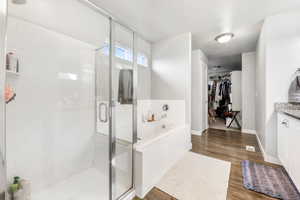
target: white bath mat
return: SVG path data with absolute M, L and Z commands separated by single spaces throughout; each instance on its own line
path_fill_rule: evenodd
M 228 184 L 230 172 L 231 163 L 190 152 L 188 152 L 185 156 L 170 169 L 156 186 L 158 188 L 163 191 L 180 200 L 226 200 Z

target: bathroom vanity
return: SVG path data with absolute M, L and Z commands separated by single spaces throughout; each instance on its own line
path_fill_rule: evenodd
M 297 188 L 300 189 L 300 162 L 299 158 L 300 152 L 300 147 L 299 143 L 300 139 L 300 106 L 292 104 L 284 103 L 279 103 L 274 105 L 277 112 L 277 117 L 278 149 L 278 157 L 282 164 L 285 168 L 289 174 Z

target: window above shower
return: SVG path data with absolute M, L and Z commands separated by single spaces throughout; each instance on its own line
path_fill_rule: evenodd
M 148 58 L 145 54 L 141 53 L 138 53 L 137 57 L 137 61 L 138 65 L 144 66 L 145 67 L 149 67 Z
M 133 60 L 133 54 L 132 49 L 128 48 L 125 47 L 119 44 L 116 44 L 115 47 L 115 57 L 119 58 L 122 62 L 123 61 L 127 62 L 126 61 L 131 63 Z M 148 57 L 145 53 L 139 52 L 137 54 L 137 64 L 140 66 L 145 67 L 149 67 L 149 61 Z M 104 54 L 108 56 L 109 54 L 109 44 L 107 44 L 103 47 L 102 51 Z

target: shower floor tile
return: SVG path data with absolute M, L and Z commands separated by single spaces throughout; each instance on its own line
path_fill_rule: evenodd
M 90 168 L 82 172 L 74 175 L 67 179 L 39 192 L 32 194 L 32 200 L 54 200 L 52 199 L 59 200 L 108 200 L 109 194 L 109 183 L 108 172 L 102 174 L 98 169 L 94 168 Z M 116 187 L 117 196 L 119 196 L 125 192 L 130 186 L 129 178 L 127 173 L 122 172 L 122 170 L 117 170 L 116 174 L 118 178 L 118 183 Z M 106 173 L 106 176 L 102 175 Z
M 105 177 L 100 171 L 95 168 L 90 168 L 63 181 L 57 184 L 39 192 L 32 195 L 32 200 L 54 200 L 52 199 L 59 200 L 104 200 L 108 199 L 108 195 L 109 185 L 108 177 Z

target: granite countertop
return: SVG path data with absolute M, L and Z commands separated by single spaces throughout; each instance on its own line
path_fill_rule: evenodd
M 300 120 L 300 104 L 281 103 L 275 103 L 275 110 L 276 112 L 280 112 L 288 115 L 295 118 Z

